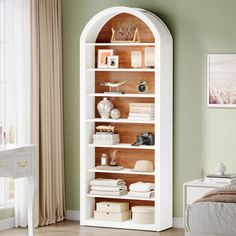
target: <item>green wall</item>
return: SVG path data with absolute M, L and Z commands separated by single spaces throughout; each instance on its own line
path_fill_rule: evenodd
M 14 208 L 12 208 L 8 209 L 0 210 L 0 221 L 3 220 L 14 217 Z
M 112 0 L 62 0 L 63 26 L 63 60 L 64 82 L 64 114 L 65 136 L 65 160 L 66 182 L 66 199 L 67 209 L 79 210 L 79 102 L 79 40 L 82 29 L 91 17 L 98 12 L 108 7 L 117 6 L 127 6 L 144 8 L 153 12 L 160 16 L 170 29 L 174 40 L 174 217 L 182 217 L 182 183 L 199 177 L 203 166 L 206 171 L 213 170 L 217 162 L 222 161 L 227 164 L 229 171 L 236 171 L 236 109 L 207 109 L 206 104 L 206 53 L 236 53 L 236 16 L 235 12 L 236 6 L 236 0 L 144 0 Z

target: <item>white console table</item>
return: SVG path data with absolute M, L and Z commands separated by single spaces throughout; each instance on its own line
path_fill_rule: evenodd
M 28 203 L 28 228 L 29 236 L 34 236 L 34 215 L 35 201 L 35 197 L 38 192 L 38 147 L 35 145 L 0 145 L 0 177 L 13 177 L 15 178 L 28 177 L 29 182 Z

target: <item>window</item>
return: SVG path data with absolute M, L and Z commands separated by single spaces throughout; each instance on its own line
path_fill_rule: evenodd
M 4 49 L 5 45 L 4 36 L 4 17 L 3 13 L 4 8 L 3 1 L 0 0 L 0 144 L 3 144 L 7 142 L 12 143 L 14 143 L 14 127 L 13 127 L 9 129 L 9 122 L 7 121 L 10 117 L 7 116 L 7 113 L 4 112 L 7 108 L 4 104 L 7 89 L 9 89 L 9 84 L 4 78 L 4 71 L 5 67 L 4 62 Z M 14 201 L 15 193 L 14 179 L 10 178 L 0 178 L 0 208 L 4 208 L 13 205 Z M 11 102 L 10 106 L 13 105 Z
M 11 207 L 14 203 L 15 193 L 14 179 L 10 178 L 0 178 L 0 209 L 3 208 Z
M 5 37 L 4 26 L 5 26 L 4 17 L 4 4 L 2 0 L 0 0 L 0 144 L 11 143 L 15 143 L 15 139 L 16 135 L 15 130 L 16 130 L 15 123 L 15 118 L 14 111 L 16 107 L 15 100 L 14 91 L 14 87 L 16 86 L 14 82 L 11 78 L 11 76 L 6 76 L 7 62 L 6 51 L 7 47 L 12 47 L 10 42 L 7 41 Z M 0 178 L 0 208 L 8 207 L 14 203 L 14 179 L 10 178 Z
M 0 144 L 12 144 L 14 143 L 21 144 L 30 143 L 30 72 L 30 27 L 29 0 L 0 0 Z M 14 180 L 9 178 L 0 178 L 0 206 L 1 208 L 9 205 L 14 199 Z M 18 197 L 20 193 L 20 189 L 17 193 Z

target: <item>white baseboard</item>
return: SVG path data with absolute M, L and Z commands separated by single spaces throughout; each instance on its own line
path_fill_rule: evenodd
M 68 220 L 72 220 L 79 221 L 80 219 L 80 211 L 72 210 L 67 210 L 66 213 L 66 219 Z M 183 218 L 173 218 L 173 227 L 178 228 L 183 228 Z
M 0 231 L 3 231 L 8 230 L 14 228 L 14 218 L 11 218 L 7 219 L 0 221 Z
M 183 218 L 173 218 L 173 227 L 176 228 L 184 228 Z
M 80 211 L 72 210 L 67 210 L 66 213 L 66 219 L 68 220 L 72 220 L 79 221 L 80 219 Z

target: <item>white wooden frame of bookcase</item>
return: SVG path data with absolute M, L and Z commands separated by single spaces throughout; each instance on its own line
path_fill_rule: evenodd
M 173 209 L 172 202 L 172 159 L 173 154 L 172 115 L 172 98 L 173 90 L 172 86 L 173 50 L 173 46 L 171 34 L 165 24 L 154 14 L 142 9 L 123 7 L 113 7 L 104 10 L 95 15 L 86 25 L 81 35 L 80 42 L 80 221 L 81 225 L 122 228 L 127 229 L 134 229 L 160 231 L 172 227 L 172 213 Z M 96 174 L 92 171 L 88 172 L 88 169 L 93 169 L 95 165 L 95 147 L 90 145 L 95 123 L 95 115 L 94 111 L 95 101 L 95 96 L 91 96 L 95 91 L 95 53 L 96 39 L 99 32 L 107 21 L 121 13 L 127 13 L 135 16 L 142 20 L 149 27 L 153 34 L 155 39 L 155 44 L 156 65 L 154 70 L 155 74 L 155 164 L 156 168 L 155 173 L 156 192 L 155 203 L 155 224 L 151 225 L 134 224 L 132 221 L 120 222 L 110 222 L 96 221 L 91 219 L 95 206 L 94 199 L 88 195 L 90 181 Z

